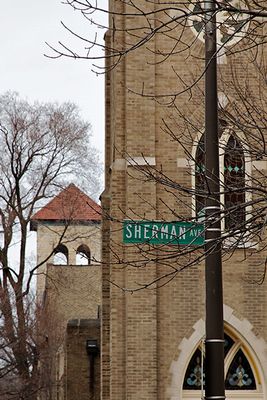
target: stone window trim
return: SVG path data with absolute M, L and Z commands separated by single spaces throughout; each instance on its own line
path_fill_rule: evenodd
M 255 376 L 257 379 L 257 385 L 258 391 L 254 397 L 260 399 L 266 398 L 267 392 L 267 383 L 265 377 L 264 371 L 267 371 L 267 343 L 263 338 L 255 334 L 253 325 L 246 319 L 241 319 L 236 316 L 233 309 L 227 305 L 224 305 L 224 319 L 226 328 L 240 339 L 250 356 L 251 362 L 253 366 Z M 177 359 L 173 360 L 170 366 L 170 385 L 167 390 L 167 398 L 170 400 L 183 400 L 191 397 L 183 394 L 183 380 L 189 362 L 196 348 L 204 337 L 205 329 L 205 323 L 202 318 L 193 325 L 194 332 L 189 338 L 183 338 L 178 347 L 179 354 Z M 251 391 L 248 391 L 248 397 L 244 396 L 244 390 L 242 393 L 243 398 L 254 399 L 251 395 Z
M 249 155 L 249 149 L 244 145 L 245 141 L 242 134 L 239 132 L 235 132 L 231 127 L 227 127 L 223 132 L 219 141 L 219 155 L 220 177 L 219 176 L 220 181 L 224 183 L 225 177 L 224 171 L 225 153 L 224 149 L 225 149 L 232 134 L 233 133 L 242 144 L 243 149 L 243 153 L 245 168 L 245 184 L 248 185 L 250 184 L 248 177 L 251 177 L 252 165 L 251 159 Z M 195 175 L 195 171 L 196 163 L 195 163 L 198 146 L 202 136 L 203 136 L 203 132 L 196 136 L 196 138 L 193 144 L 192 149 L 192 158 L 189 164 L 191 168 L 192 182 L 192 187 L 195 188 L 196 182 Z M 192 197 L 192 217 L 195 218 L 196 197 L 194 194 Z M 249 190 L 245 194 L 245 203 L 249 204 L 252 199 L 252 194 Z M 247 205 L 246 207 L 245 218 L 245 222 L 250 218 L 250 214 L 251 206 Z M 254 247 L 254 243 L 248 243 L 250 244 L 239 242 L 241 243 L 237 246 L 241 248 L 248 247 Z M 220 201 L 222 206 L 224 203 L 224 193 L 221 193 L 221 197 Z M 226 231 L 225 230 L 225 225 L 224 218 L 222 218 L 222 232 Z M 237 238 L 236 242 L 238 242 L 239 236 L 237 231 Z M 232 242 L 228 244 L 232 247 Z M 226 242 L 225 247 L 229 246 Z

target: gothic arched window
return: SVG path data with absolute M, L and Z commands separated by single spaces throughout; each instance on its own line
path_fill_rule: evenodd
M 242 345 L 241 341 L 225 333 L 225 344 L 224 348 L 225 366 L 225 388 L 230 391 L 245 390 L 257 390 L 256 379 L 251 365 Z M 205 388 L 205 354 L 201 354 L 204 350 L 200 344 L 195 351 L 188 364 L 183 383 L 183 390 L 201 390 L 202 384 Z
M 53 264 L 56 265 L 68 265 L 68 250 L 66 246 L 62 244 L 61 244 L 57 246 L 54 251 L 54 255 Z
M 77 248 L 76 257 L 76 265 L 89 265 L 91 261 L 90 258 L 90 249 L 85 245 L 81 245 Z
M 235 134 L 231 134 L 225 146 L 220 143 L 220 148 L 222 149 L 220 157 L 220 164 L 221 174 L 224 178 L 223 180 L 219 177 L 221 184 L 221 193 L 223 193 L 221 200 L 223 204 L 224 212 L 224 226 L 226 230 L 237 229 L 240 227 L 244 227 L 245 219 L 245 160 L 244 151 L 240 141 Z M 195 205 L 196 217 L 199 219 L 204 216 L 203 210 L 205 206 L 206 186 L 207 188 L 205 177 L 205 150 L 204 137 L 203 134 L 198 144 L 195 156 Z
M 204 136 L 202 135 L 197 147 L 195 159 L 195 189 L 196 193 L 195 197 L 196 201 L 195 207 L 196 211 L 196 216 L 199 217 L 201 216 L 201 213 L 205 205 L 205 190 L 206 186 L 205 175 L 205 157 L 204 140 Z
M 244 226 L 245 220 L 245 168 L 244 152 L 241 144 L 237 137 L 231 134 L 225 148 L 224 159 L 224 199 L 225 221 L 225 229 L 229 230 Z
M 204 364 L 202 365 L 202 353 L 200 348 L 198 347 L 192 357 L 187 368 L 183 384 L 183 389 L 192 390 L 200 390 L 202 385 L 202 380 L 203 382 L 203 387 L 205 384 L 205 366 Z M 202 372 L 202 368 L 203 366 L 203 374 Z
M 256 390 L 256 384 L 253 372 L 248 360 L 244 353 L 242 349 L 239 349 L 236 353 L 232 361 L 227 374 L 225 382 L 225 386 L 226 390 Z

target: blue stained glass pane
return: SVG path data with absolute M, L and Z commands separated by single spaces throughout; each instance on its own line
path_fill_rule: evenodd
M 235 355 L 226 376 L 225 385 L 226 390 L 256 390 L 256 383 L 255 378 L 249 363 L 246 357 L 240 348 Z M 205 357 L 203 363 L 203 376 L 201 369 L 201 351 L 199 347 L 193 355 L 189 363 L 184 379 L 183 385 L 183 389 L 188 390 L 201 390 L 201 382 L 203 378 L 203 386 L 205 389 Z M 234 344 L 234 340 L 228 335 L 224 334 L 225 343 L 224 346 L 224 356 L 226 356 Z
M 232 362 L 228 371 L 225 386 L 227 390 L 256 390 L 256 384 L 255 380 L 254 375 L 247 359 L 242 350 L 240 349 L 236 354 Z
M 225 332 L 224 334 L 224 357 L 226 356 L 233 345 L 234 344 L 234 340 L 228 335 Z
M 183 389 L 198 390 L 202 389 L 201 388 L 202 377 L 201 364 L 201 353 L 200 349 L 197 349 L 191 359 L 186 372 L 183 385 Z M 205 374 L 203 370 L 203 382 L 205 378 Z M 204 381 L 203 384 L 205 383 Z

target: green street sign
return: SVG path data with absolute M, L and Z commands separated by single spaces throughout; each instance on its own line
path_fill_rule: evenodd
M 200 246 L 204 245 L 204 224 L 191 222 L 174 222 L 152 221 L 135 221 L 127 220 L 123 222 L 123 243 L 148 243 L 152 244 L 185 245 L 189 245 Z

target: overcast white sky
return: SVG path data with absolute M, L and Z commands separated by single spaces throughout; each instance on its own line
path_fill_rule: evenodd
M 61 20 L 74 31 L 78 33 L 84 34 L 93 40 L 96 28 L 84 20 L 80 14 L 58 0 L 9 0 L 1 2 L 0 25 L 0 92 L 2 93 L 8 90 L 17 91 L 22 97 L 32 101 L 56 101 L 60 102 L 69 101 L 76 103 L 80 108 L 82 118 L 92 123 L 93 145 L 99 149 L 103 160 L 104 148 L 104 75 L 96 76 L 92 71 L 92 62 L 67 59 L 47 59 L 44 54 L 52 54 L 45 42 L 56 46 L 59 40 L 75 49 L 83 51 L 85 44 L 74 38 L 61 26 Z M 32 232 L 29 242 L 30 246 L 27 253 L 35 255 L 35 236 Z M 16 246 L 10 250 L 14 264 L 17 259 Z M 100 23 L 105 24 L 107 19 L 103 16 L 97 16 Z M 107 6 L 108 0 L 99 0 L 102 7 Z M 103 28 L 99 33 L 99 37 L 103 38 L 105 31 Z
M 65 5 L 59 0 L 9 0 L 1 3 L 0 24 L 0 46 L 1 50 L 0 63 L 0 92 L 11 90 L 17 91 L 23 97 L 31 101 L 35 100 L 44 101 L 73 101 L 80 107 L 82 117 L 92 123 L 93 135 L 93 143 L 103 154 L 104 138 L 104 75 L 97 76 L 91 71 L 92 66 L 91 62 L 67 59 L 58 59 L 54 60 L 46 58 L 43 53 L 52 54 L 44 42 L 48 42 L 52 45 L 57 46 L 58 40 L 71 45 L 74 49 L 82 50 L 84 45 L 65 31 L 61 24 L 62 20 L 73 30 L 78 33 L 85 34 L 92 39 L 94 38 L 95 28 L 83 19 L 78 12 L 74 12 L 69 6 Z M 101 29 L 98 37 L 104 37 L 105 30 Z M 100 0 L 103 6 L 107 5 L 108 0 Z M 99 21 L 105 24 L 105 18 L 101 17 Z

